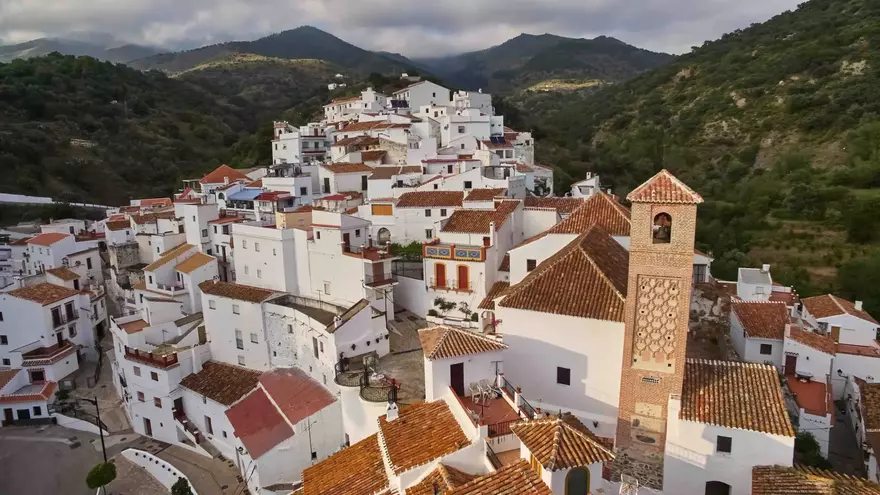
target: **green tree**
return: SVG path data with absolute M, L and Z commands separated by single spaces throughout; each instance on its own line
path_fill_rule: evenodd
M 193 495 L 193 493 L 188 482 L 186 478 L 180 477 L 172 486 L 171 491 L 171 495 Z
M 87 485 L 90 489 L 104 488 L 104 487 L 116 479 L 116 465 L 110 462 L 100 463 L 93 467 L 88 474 L 86 479 Z
M 852 259 L 842 264 L 838 270 L 837 281 L 840 295 L 851 300 L 863 300 L 864 308 L 867 312 L 875 315 L 880 314 L 880 253 L 875 253 L 871 256 Z

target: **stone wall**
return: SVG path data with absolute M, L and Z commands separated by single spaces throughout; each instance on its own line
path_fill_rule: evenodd
M 139 255 L 139 245 L 135 242 L 130 242 L 109 247 L 110 266 L 114 267 L 119 270 L 141 263 Z

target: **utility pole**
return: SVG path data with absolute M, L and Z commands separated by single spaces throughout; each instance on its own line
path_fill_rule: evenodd
M 97 398 L 92 399 L 84 398 L 81 400 L 84 400 L 95 405 L 96 409 L 97 426 L 99 429 L 102 451 L 104 463 L 108 462 L 107 458 L 104 438 L 103 431 L 101 424 L 99 407 Z

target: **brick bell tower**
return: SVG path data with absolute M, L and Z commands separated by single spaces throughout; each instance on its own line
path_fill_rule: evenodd
M 663 468 L 667 421 L 667 408 L 670 396 L 681 394 L 685 361 L 693 265 L 697 205 L 704 201 L 700 196 L 664 169 L 630 193 L 626 198 L 632 202 L 628 284 L 625 312 L 625 334 L 618 420 L 615 447 L 617 454 L 612 478 L 619 481 L 622 475 L 633 477 L 643 486 L 661 490 L 663 483 Z

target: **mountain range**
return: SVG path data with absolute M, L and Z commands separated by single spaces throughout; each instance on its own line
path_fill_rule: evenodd
M 0 62 L 7 62 L 16 59 L 44 56 L 54 52 L 70 55 L 83 56 L 88 56 L 117 63 L 126 63 L 151 56 L 159 53 L 164 50 L 159 48 L 122 42 L 106 35 L 93 35 L 78 37 L 64 37 L 42 38 L 12 45 L 0 46 Z

